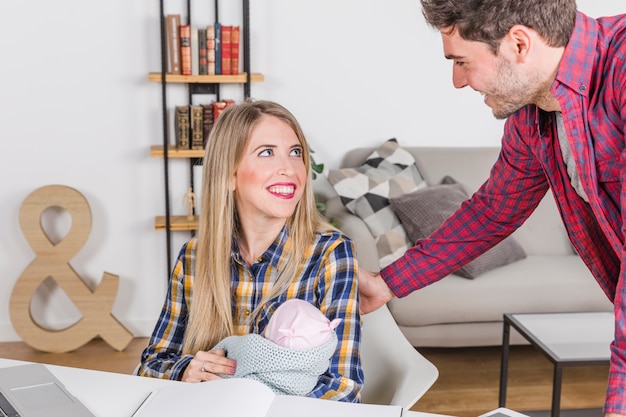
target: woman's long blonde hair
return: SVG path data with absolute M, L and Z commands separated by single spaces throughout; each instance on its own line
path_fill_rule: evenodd
M 223 338 L 233 334 L 233 324 L 231 300 L 231 264 L 232 242 L 237 233 L 238 225 L 232 180 L 237 170 L 251 132 L 263 115 L 276 117 L 288 124 L 295 132 L 303 149 L 303 159 L 308 174 L 303 195 L 294 212 L 287 221 L 291 249 L 290 253 L 282 254 L 286 257 L 278 274 L 278 279 L 250 317 L 255 316 L 263 305 L 286 289 L 291 281 L 296 278 L 300 263 L 307 249 L 315 239 L 315 232 L 319 230 L 331 230 L 332 226 L 325 222 L 317 210 L 313 191 L 309 148 L 299 123 L 289 111 L 279 104 L 269 101 L 251 101 L 229 107 L 219 117 L 211 132 L 205 150 L 201 208 L 197 241 L 192 299 L 183 348 L 184 354 L 194 354 L 200 350 L 209 350 Z

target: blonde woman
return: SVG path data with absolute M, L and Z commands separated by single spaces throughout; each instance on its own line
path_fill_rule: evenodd
M 231 335 L 262 334 L 274 310 L 286 300 L 296 298 L 304 300 L 319 308 L 329 320 L 342 319 L 336 331 L 339 341 L 329 367 L 308 396 L 342 401 L 359 402 L 363 377 L 359 356 L 360 322 L 356 276 L 357 266 L 351 241 L 323 220 L 315 207 L 308 145 L 298 122 L 290 112 L 280 105 L 269 101 L 254 101 L 232 106 L 221 114 L 212 131 L 205 152 L 201 210 L 198 234 L 183 246 L 176 262 L 164 306 L 149 343 L 142 355 L 139 375 L 192 382 L 208 381 L 220 378 L 219 374 L 234 375 L 237 362 L 227 358 L 221 349 L 211 350 L 219 341 Z

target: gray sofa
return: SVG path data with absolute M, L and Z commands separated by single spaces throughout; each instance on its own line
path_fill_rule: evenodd
M 519 312 L 612 311 L 612 305 L 581 260 L 574 252 L 561 221 L 552 196 L 549 192 L 537 209 L 524 225 L 512 235 L 528 254 L 526 258 L 487 272 L 473 279 L 467 279 L 453 274 L 406 297 L 390 301 L 388 306 L 402 331 L 415 347 L 450 347 L 499 345 L 502 341 L 502 313 Z M 445 176 L 452 176 L 472 194 L 486 179 L 499 151 L 496 147 L 482 148 L 404 147 L 414 156 L 421 174 L 429 185 L 439 184 Z M 364 222 L 346 210 L 337 195 L 327 200 L 327 216 L 335 218 L 339 223 L 339 228 L 355 241 L 359 266 L 369 270 L 378 270 L 378 256 L 374 240 Z M 344 157 L 341 167 L 358 167 L 375 148 L 358 148 L 350 151 Z M 512 334 L 511 342 L 515 344 L 526 343 L 518 334 Z

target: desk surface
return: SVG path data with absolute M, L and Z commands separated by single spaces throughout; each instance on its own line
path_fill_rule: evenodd
M 130 375 L 53 365 L 46 365 L 74 396 L 78 399 L 98 417 L 130 417 L 143 401 L 151 392 L 170 385 L 184 383 L 177 381 L 162 380 L 151 378 L 147 378 Z M 442 415 L 410 411 L 402 414 L 411 417 L 447 417 Z M 6 367 L 29 363 L 21 361 L 0 358 L 0 367 Z

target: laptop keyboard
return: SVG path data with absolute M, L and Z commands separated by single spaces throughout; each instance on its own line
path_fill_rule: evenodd
M 0 391 L 0 417 L 21 417 L 19 413 L 14 408 L 2 393 Z

